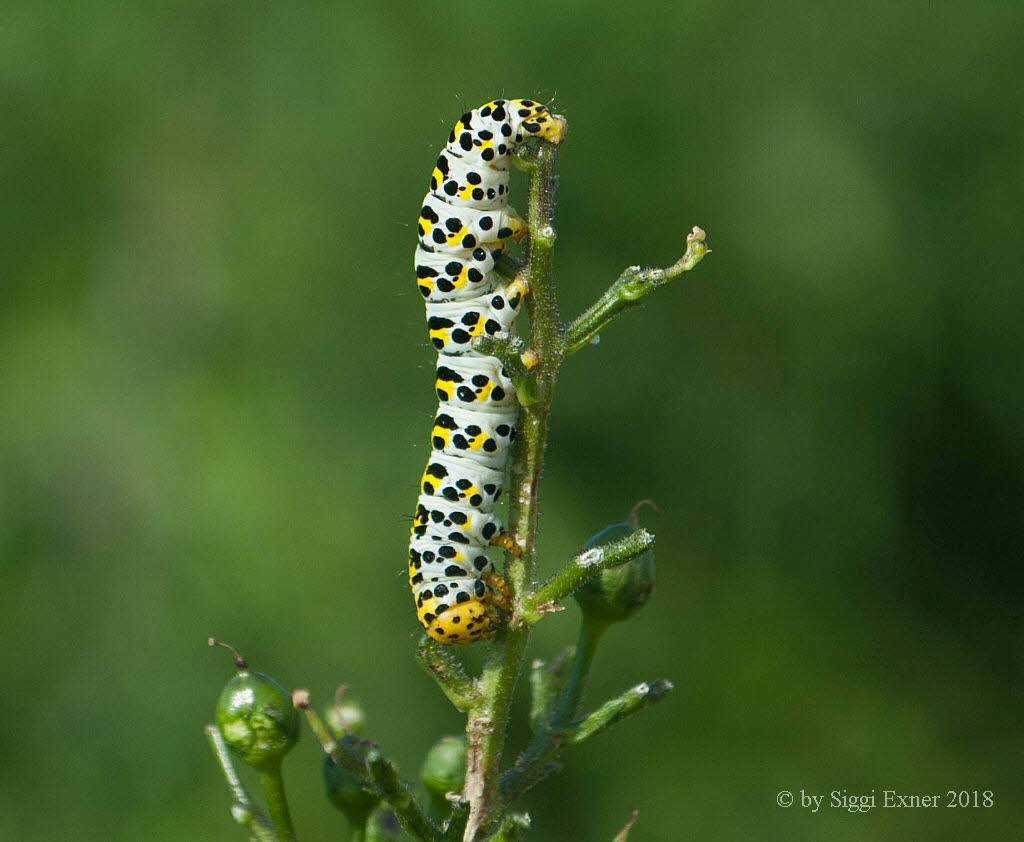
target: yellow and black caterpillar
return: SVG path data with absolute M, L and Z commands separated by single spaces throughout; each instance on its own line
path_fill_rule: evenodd
M 420 213 L 415 263 L 418 288 L 425 298 L 429 338 L 438 351 L 436 390 L 440 403 L 431 434 L 432 451 L 421 482 L 409 551 L 409 579 L 421 623 L 433 639 L 445 644 L 463 644 L 490 637 L 498 627 L 505 586 L 485 550 L 502 539 L 504 528 L 492 510 L 501 494 L 510 446 L 514 439 L 519 405 L 508 373 L 497 358 L 477 352 L 472 345 L 475 337 L 494 337 L 510 331 L 526 289 L 522 280 L 507 283 L 493 268 L 508 239 L 519 240 L 527 233 L 523 220 L 507 205 L 510 157 L 520 143 L 533 136 L 558 143 L 565 125 L 534 100 L 495 100 L 460 117 L 436 163 Z

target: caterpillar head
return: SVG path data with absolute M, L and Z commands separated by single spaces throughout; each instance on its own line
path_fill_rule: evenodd
M 522 121 L 521 128 L 524 139 L 531 136 L 540 138 L 552 143 L 560 143 L 564 137 L 566 128 L 565 120 L 559 115 L 552 114 L 542 105 L 531 100 L 509 100 L 509 106 Z
M 561 118 L 550 114 L 544 106 L 532 100 L 524 99 L 499 99 L 464 114 L 455 125 L 449 137 L 448 151 L 460 158 L 478 159 L 486 165 L 499 170 L 507 169 L 507 158 L 518 144 L 530 137 L 538 137 L 556 143 L 564 137 L 565 123 Z

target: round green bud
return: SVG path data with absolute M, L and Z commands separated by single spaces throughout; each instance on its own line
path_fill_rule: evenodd
M 335 763 L 330 756 L 325 755 L 323 773 L 327 797 L 336 808 L 341 811 L 352 826 L 363 826 L 369 813 L 379 804 L 380 798 L 373 790 L 366 787 L 361 778 L 345 767 Z
M 585 616 L 590 619 L 606 623 L 621 622 L 630 617 L 646 604 L 653 590 L 655 579 L 655 560 L 654 549 L 650 548 L 628 563 L 604 571 L 589 580 L 576 591 L 574 596 Z M 587 549 L 625 538 L 637 530 L 636 522 L 623 522 L 610 525 L 589 539 L 583 547 Z
M 325 711 L 325 718 L 329 727 L 336 736 L 340 737 L 347 734 L 360 736 L 365 728 L 366 718 L 364 709 L 358 702 L 351 700 L 342 701 L 338 700 Z
M 243 668 L 227 684 L 220 695 L 216 707 L 216 723 L 227 744 L 249 765 L 258 769 L 278 763 L 296 743 L 299 731 L 299 718 L 288 693 L 279 683 L 269 676 Z
M 460 792 L 463 787 L 466 769 L 465 759 L 466 751 L 466 737 L 461 736 L 444 736 L 428 751 L 420 772 L 420 777 L 430 794 L 442 797 L 449 792 Z

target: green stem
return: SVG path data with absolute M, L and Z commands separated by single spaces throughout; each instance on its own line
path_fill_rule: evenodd
M 503 794 L 509 801 L 516 793 L 512 787 L 531 786 L 555 768 L 555 762 L 563 742 L 563 734 L 575 719 L 597 647 L 609 624 L 604 621 L 592 619 L 584 615 L 581 623 L 579 636 L 569 676 L 559 694 L 557 703 L 549 719 L 542 727 L 535 730 L 535 734 L 515 764 L 502 781 Z
M 537 731 L 513 768 L 504 775 L 501 782 L 502 795 L 509 803 L 558 768 L 557 759 L 564 746 L 577 744 L 603 731 L 635 712 L 664 697 L 673 687 L 666 679 L 642 684 L 603 704 L 595 711 L 579 721 L 579 713 L 587 680 L 599 642 L 610 625 L 608 621 L 584 615 L 581 622 L 579 637 L 571 672 L 559 696 L 558 703 L 547 726 Z
M 419 645 L 417 653 L 420 664 L 435 680 L 456 709 L 466 713 L 478 698 L 479 694 L 474 682 L 470 679 L 457 659 L 446 649 L 424 635 Z
M 278 838 L 282 842 L 295 842 L 296 837 L 285 792 L 280 761 L 257 769 L 258 776 L 264 792 L 268 812 Z
M 559 702 L 551 718 L 551 730 L 560 730 L 569 725 L 574 721 L 578 713 L 586 683 L 599 642 L 610 624 L 606 621 L 583 615 L 576 652 L 571 672 L 560 697 Z
M 400 780 L 392 762 L 382 755 L 373 743 L 348 735 L 337 741 L 319 715 L 310 705 L 308 694 L 304 692 L 302 696 L 297 697 L 296 705 L 305 715 L 309 725 L 325 753 L 336 763 L 348 769 L 366 782 L 368 787 L 379 794 L 389 804 L 402 827 L 415 839 L 421 842 L 437 842 L 440 838 L 440 833 L 428 816 L 420 803 Z
M 652 682 L 646 682 L 629 689 L 619 696 L 606 702 L 600 707 L 564 733 L 564 740 L 567 745 L 576 745 L 606 730 L 628 716 L 664 698 L 673 689 L 673 685 L 669 680 L 662 679 Z
M 524 600 L 522 615 L 527 622 L 534 623 L 545 613 L 544 609 L 569 596 L 588 580 L 604 570 L 623 565 L 653 547 L 656 537 L 644 529 L 640 529 L 625 538 L 606 544 L 593 547 L 579 554 L 543 585 Z
M 225 777 L 232 799 L 232 816 L 237 823 L 248 829 L 257 842 L 279 842 L 269 819 L 254 803 L 244 788 L 233 762 L 230 751 L 219 729 L 213 725 L 208 725 L 204 730 L 212 749 Z
M 472 707 L 467 723 L 467 771 L 464 794 L 471 806 L 463 838 L 466 842 L 476 842 L 501 814 L 499 779 L 501 754 L 505 742 L 513 691 L 522 667 L 530 627 L 521 620 L 524 602 L 535 568 L 539 489 L 554 383 L 562 356 L 562 333 L 551 270 L 555 231 L 553 225 L 554 189 L 552 170 L 558 147 L 546 143 L 532 149 L 520 162 L 530 174 L 528 221 L 530 237 L 524 274 L 531 290 L 526 300 L 531 320 L 531 345 L 539 360 L 534 373 L 536 400 L 522 408 L 518 429 L 518 446 L 512 462 L 509 519 L 510 531 L 521 552 L 517 557 L 509 557 L 505 571 L 512 611 L 509 626 L 497 636 L 478 683 L 480 698 Z
M 579 722 L 552 728 L 536 735 L 513 767 L 502 776 L 501 793 L 506 802 L 511 802 L 520 796 L 558 767 L 557 759 L 563 747 L 569 745 L 576 745 L 604 731 L 629 716 L 664 698 L 674 688 L 670 681 L 659 680 L 654 682 L 637 685 L 619 696 L 606 702 Z M 572 696 L 579 697 L 574 691 L 563 696 L 566 711 L 573 709 Z
M 387 836 L 381 825 L 381 813 L 378 809 L 371 812 L 364 827 L 364 836 L 365 842 L 384 842 L 385 839 L 393 839 L 393 835 Z
M 529 716 L 529 721 L 532 729 L 535 733 L 544 729 L 550 717 L 552 703 L 555 693 L 555 676 L 548 670 L 545 662 L 539 658 L 531 663 L 530 676 L 531 702 Z
M 513 814 L 511 813 L 506 815 L 502 822 L 500 827 L 492 838 L 490 842 L 519 842 L 532 825 L 528 814 Z
M 568 328 L 565 335 L 565 355 L 573 354 L 591 342 L 598 333 L 623 311 L 639 303 L 640 299 L 654 289 L 666 283 L 697 265 L 709 251 L 705 243 L 705 231 L 695 226 L 687 237 L 687 247 L 682 257 L 673 265 L 664 269 L 629 267 L 596 302 L 575 320 Z
M 413 838 L 422 842 L 439 842 L 441 835 L 413 795 L 409 787 L 400 780 L 393 764 L 376 749 L 371 749 L 367 754 L 366 762 L 370 778 L 390 805 L 403 828 Z

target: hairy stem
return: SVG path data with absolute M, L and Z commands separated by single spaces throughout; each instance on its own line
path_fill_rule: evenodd
M 392 762 L 381 753 L 374 743 L 348 735 L 336 740 L 316 711 L 311 707 L 308 692 L 301 689 L 293 694 L 293 703 L 303 712 L 323 751 L 337 764 L 346 768 L 362 779 L 370 789 L 378 793 L 388 803 L 402 827 L 415 839 L 421 842 L 439 842 L 441 834 L 407 786 L 402 783 Z
M 511 471 L 509 518 L 510 532 L 521 554 L 509 557 L 505 570 L 513 615 L 507 628 L 497 637 L 478 683 L 481 698 L 471 708 L 467 723 L 467 771 L 464 795 L 471 805 L 463 838 L 465 842 L 475 842 L 484 836 L 489 825 L 501 816 L 499 785 L 500 761 L 506 736 L 513 691 L 521 670 L 530 627 L 520 620 L 535 566 L 539 489 L 553 388 L 562 355 L 562 333 L 551 270 L 555 233 L 553 225 L 554 180 L 551 174 L 558 148 L 548 143 L 530 149 L 521 164 L 530 174 L 528 222 L 530 237 L 524 273 L 531 291 L 526 300 L 531 320 L 531 346 L 539 361 L 533 373 L 537 399 L 522 408 L 518 429 L 518 444 Z
M 638 685 L 604 704 L 577 723 L 552 724 L 551 728 L 536 734 L 515 765 L 503 775 L 501 783 L 502 796 L 509 803 L 520 796 L 558 767 L 557 758 L 564 746 L 576 745 L 604 731 L 629 716 L 664 698 L 674 687 L 665 679 Z M 578 709 L 578 695 L 573 703 L 568 685 L 561 701 L 566 711 Z
M 392 808 L 401 825 L 413 838 L 422 842 L 439 842 L 441 834 L 425 813 L 409 787 L 400 780 L 393 764 L 376 749 L 371 749 L 366 755 L 366 763 L 370 779 Z
M 662 679 L 652 682 L 645 682 L 629 689 L 619 696 L 608 701 L 565 732 L 564 738 L 567 745 L 576 745 L 606 730 L 626 717 L 665 697 L 673 689 L 673 685 L 669 680 Z
M 474 683 L 466 674 L 462 666 L 451 653 L 425 635 L 424 635 L 418 648 L 418 660 L 426 672 L 432 676 L 456 709 L 463 712 L 468 712 L 479 695 Z
M 555 768 L 555 760 L 564 741 L 563 735 L 575 718 L 580 705 L 588 674 L 600 640 L 608 627 L 608 623 L 584 616 L 581 625 L 578 643 L 575 649 L 570 674 L 558 695 L 557 701 L 549 717 L 535 732 L 532 739 L 502 783 L 503 790 L 509 793 L 509 775 L 518 786 L 530 786 Z
M 565 335 L 565 355 L 572 354 L 584 347 L 594 339 L 598 333 L 623 311 L 639 303 L 640 299 L 656 288 L 666 283 L 697 265 L 709 251 L 705 243 L 705 232 L 696 225 L 686 239 L 687 246 L 683 256 L 671 266 L 664 269 L 641 269 L 638 265 L 626 269 L 599 300 L 578 317 L 568 328 Z
M 655 537 L 645 529 L 640 529 L 625 538 L 603 545 L 593 547 L 577 555 L 561 570 L 524 600 L 522 615 L 527 622 L 536 622 L 544 612 L 544 608 L 569 596 L 589 579 L 608 569 L 623 565 L 642 554 L 654 545 Z

